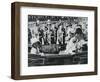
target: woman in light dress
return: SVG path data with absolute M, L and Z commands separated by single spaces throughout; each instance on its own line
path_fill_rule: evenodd
M 81 28 L 77 28 L 74 36 L 71 38 L 70 39 L 67 43 L 66 50 L 65 49 L 66 54 L 68 54 L 72 55 L 77 53 L 82 52 L 82 47 L 84 44 L 88 44 L 87 43 L 84 39 L 82 29 Z

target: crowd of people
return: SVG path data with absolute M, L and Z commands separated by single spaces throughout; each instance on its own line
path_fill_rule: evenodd
M 32 45 L 37 42 L 39 42 L 40 45 L 49 45 L 53 44 L 62 45 L 66 45 L 66 49 L 65 47 L 64 52 L 67 54 L 71 53 L 75 53 L 75 50 L 78 50 L 76 49 L 80 50 L 80 48 L 84 45 L 82 44 L 86 44 L 87 47 L 88 36 L 87 29 L 88 24 L 87 23 L 87 18 L 85 17 L 78 17 L 74 19 L 74 17 L 70 17 L 69 19 L 65 20 L 63 20 L 59 19 L 55 21 L 56 20 L 51 20 L 50 18 L 45 20 L 45 19 L 41 21 L 41 20 L 38 19 L 34 21 L 29 21 L 28 24 L 28 44 Z M 32 52 L 32 48 L 30 48 L 29 52 Z M 37 50 L 39 49 L 37 48 L 36 48 Z

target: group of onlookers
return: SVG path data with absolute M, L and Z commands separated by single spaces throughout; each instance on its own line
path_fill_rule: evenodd
M 48 24 L 48 21 L 39 21 L 37 24 L 37 21 L 31 22 L 29 22 L 28 29 L 28 44 L 32 44 L 31 45 L 37 42 L 38 42 L 42 45 L 48 45 L 55 44 L 62 45 L 66 45 L 66 48 L 65 53 L 69 54 L 70 53 L 76 53 L 76 49 L 77 51 L 81 50 L 81 48 L 83 44 L 87 44 L 88 38 L 87 28 L 87 24 L 85 23 L 81 24 L 83 23 L 78 24 L 80 23 L 74 23 L 76 22 L 70 23 L 69 23 L 66 21 L 60 21 L 62 20 L 56 21 L 50 21 L 50 19 Z

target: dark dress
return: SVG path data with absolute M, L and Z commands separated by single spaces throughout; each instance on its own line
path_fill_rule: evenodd
M 65 44 L 65 39 L 66 35 L 65 28 L 62 28 L 63 36 L 63 44 Z
M 39 32 L 39 40 L 42 45 L 43 42 L 42 41 L 44 34 L 42 29 L 40 29 Z

